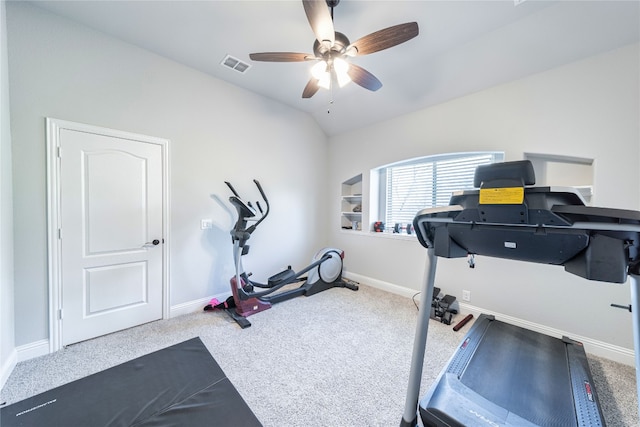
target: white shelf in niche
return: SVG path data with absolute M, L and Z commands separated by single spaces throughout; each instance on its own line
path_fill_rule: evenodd
M 340 202 L 341 218 L 340 220 L 342 229 L 348 229 L 356 231 L 362 231 L 362 174 L 359 174 L 341 183 L 341 198 Z
M 360 194 L 354 194 L 356 195 L 351 195 L 343 196 L 343 200 L 349 203 L 361 203 L 362 197 L 362 195 Z
M 594 159 L 569 155 L 524 152 L 524 159 L 530 160 L 534 168 L 537 186 L 572 187 L 581 194 L 587 205 L 591 205 L 594 189 L 593 190 L 594 174 Z

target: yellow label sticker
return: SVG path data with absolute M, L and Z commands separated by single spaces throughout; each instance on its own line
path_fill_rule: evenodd
M 524 187 L 507 187 L 505 188 L 486 188 L 480 189 L 479 200 L 479 204 L 522 204 L 524 200 Z

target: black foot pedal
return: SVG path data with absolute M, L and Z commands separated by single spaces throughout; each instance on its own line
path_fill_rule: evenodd
M 246 317 L 240 315 L 236 312 L 235 308 L 229 308 L 225 310 L 230 317 L 235 320 L 238 325 L 243 329 L 244 329 L 251 326 L 251 324 Z
M 342 282 L 344 287 L 350 289 L 354 291 L 356 291 L 359 289 L 358 282 L 353 281 L 348 279 L 343 279 Z

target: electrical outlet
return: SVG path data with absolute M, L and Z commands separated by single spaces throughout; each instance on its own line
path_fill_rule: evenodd
M 465 301 L 470 301 L 471 297 L 471 294 L 469 290 L 463 290 L 462 293 L 462 299 Z

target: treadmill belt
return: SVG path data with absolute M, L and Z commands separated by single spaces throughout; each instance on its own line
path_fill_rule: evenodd
M 559 426 L 576 425 L 571 379 L 567 362 L 566 345 L 562 340 L 534 332 L 501 322 L 494 321 L 489 324 L 484 336 L 460 380 L 465 385 L 490 401 L 535 424 L 543 426 Z
M 192 339 L 149 354 L 48 391 L 0 409 L 0 423 L 1 427 L 26 426 L 146 426 L 235 426 L 259 427 L 261 424 L 199 338 Z

